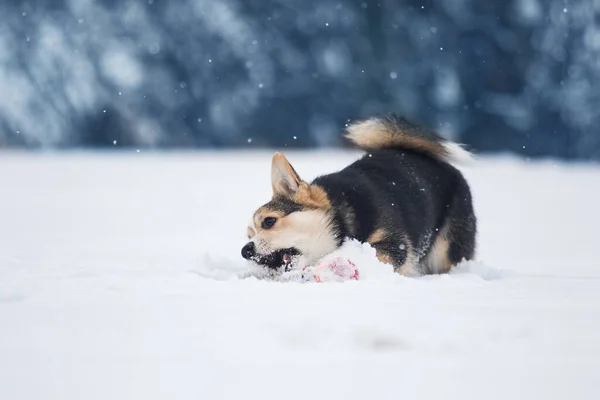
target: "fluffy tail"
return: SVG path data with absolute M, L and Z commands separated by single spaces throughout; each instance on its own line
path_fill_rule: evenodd
M 361 148 L 366 149 L 403 148 L 423 153 L 441 161 L 449 163 L 461 163 L 471 161 L 474 157 L 459 144 L 447 140 L 435 133 L 420 128 L 410 123 L 403 118 L 395 116 L 381 118 L 372 118 L 354 123 L 348 126 L 346 137 Z

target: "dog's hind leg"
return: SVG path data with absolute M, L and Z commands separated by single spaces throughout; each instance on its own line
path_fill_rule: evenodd
M 425 258 L 421 260 L 422 267 L 427 273 L 432 274 L 447 273 L 452 266 L 452 263 L 449 256 L 450 242 L 450 223 L 447 222 L 437 235 Z
M 445 223 L 438 233 L 433 244 L 429 250 L 423 262 L 423 268 L 429 273 L 446 273 L 454 266 L 464 260 L 471 260 L 474 258 L 476 245 L 476 219 L 473 208 L 470 192 L 465 182 L 462 186 L 460 184 L 452 201 L 448 206 L 448 210 Z
M 467 261 L 471 260 L 475 257 L 476 243 L 476 224 L 474 214 L 458 219 L 452 220 L 451 231 L 451 239 L 448 251 L 448 257 L 453 266 L 464 260 Z

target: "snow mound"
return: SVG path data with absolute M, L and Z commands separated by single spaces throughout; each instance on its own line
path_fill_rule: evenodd
M 286 272 L 273 274 L 268 270 L 243 259 L 239 256 L 228 258 L 216 258 L 210 254 L 205 254 L 198 266 L 189 271 L 205 278 L 217 280 L 258 279 L 279 282 L 315 283 L 313 279 L 307 279 L 306 275 L 302 270 L 303 262 L 299 263 L 300 267 Z M 375 249 L 367 243 L 361 243 L 356 240 L 348 240 L 340 248 L 321 259 L 317 264 L 323 262 L 327 264 L 339 257 L 346 258 L 355 264 L 360 274 L 359 281 L 371 281 L 375 282 L 388 281 L 401 281 L 408 278 L 395 273 L 392 266 L 381 262 L 377 259 Z M 485 280 L 494 280 L 502 277 L 506 274 L 479 261 L 465 261 L 456 266 L 449 274 L 458 278 L 479 278 Z M 332 275 L 324 275 L 320 283 L 331 282 L 341 282 Z M 426 276 L 419 279 L 435 279 L 440 276 Z

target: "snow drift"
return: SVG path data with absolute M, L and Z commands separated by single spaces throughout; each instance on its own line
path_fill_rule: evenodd
M 562 165 L 549 162 L 527 163 L 510 159 L 487 159 L 476 162 L 464 171 L 472 186 L 480 227 L 478 259 L 461 265 L 447 275 L 407 278 L 392 273 L 391 268 L 378 262 L 371 247 L 350 242 L 339 251 L 360 266 L 361 280 L 338 283 L 273 282 L 249 274 L 252 268 L 240 256 L 247 218 L 269 195 L 270 153 L 226 153 L 140 154 L 0 154 L 0 399 L 52 399 L 295 398 L 394 399 L 402 398 L 519 399 L 594 399 L 598 397 L 597 370 L 600 353 L 600 268 L 596 259 L 600 168 L 582 165 Z M 354 153 L 316 152 L 287 155 L 307 180 L 316 174 L 334 170 L 359 156 Z

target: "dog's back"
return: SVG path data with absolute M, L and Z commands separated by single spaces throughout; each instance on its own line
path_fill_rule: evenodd
M 398 271 L 407 275 L 447 272 L 451 267 L 464 259 L 473 259 L 475 248 L 476 224 L 469 187 L 462 175 L 451 163 L 469 157 L 469 153 L 456 144 L 447 141 L 436 134 L 418 128 L 401 118 L 391 117 L 383 119 L 371 119 L 351 125 L 348 129 L 348 138 L 367 152 L 362 158 L 339 172 L 317 178 L 313 183 L 325 189 L 336 211 L 337 223 L 342 227 L 344 236 L 368 242 L 377 249 L 378 256 L 382 261 L 393 264 Z

